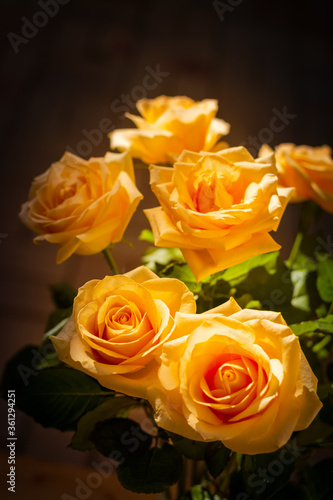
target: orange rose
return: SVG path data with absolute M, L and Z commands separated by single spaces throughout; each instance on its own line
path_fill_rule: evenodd
M 90 281 L 80 288 L 73 307 L 73 315 L 58 336 L 51 339 L 61 360 L 97 379 L 102 386 L 136 397 L 145 397 L 148 386 L 156 383 L 158 365 L 155 359 L 159 357 L 163 343 L 169 339 L 173 331 L 175 315 L 177 311 L 195 313 L 196 307 L 193 295 L 182 282 L 175 279 L 159 278 L 145 267 L 140 267 L 124 275 L 107 276 L 103 279 Z
M 111 143 L 111 148 L 123 151 L 129 150 L 132 156 L 140 159 L 146 163 L 172 163 L 185 148 L 194 151 L 211 151 L 221 137 L 229 133 L 230 127 L 225 121 L 215 118 L 218 108 L 217 100 L 207 99 L 197 102 L 187 97 L 173 97 L 161 96 L 154 99 L 142 99 L 137 102 L 137 108 L 142 117 L 126 114 L 136 125 L 138 129 L 120 129 L 110 133 Z
M 322 207 L 326 211 L 333 213 L 333 166 L 332 151 L 329 146 L 314 147 L 304 146 L 296 146 L 290 143 L 281 144 L 275 148 L 276 162 L 278 171 L 279 183 L 283 186 L 292 187 L 296 188 L 292 201 L 298 202 L 306 200 L 312 200 Z M 273 151 L 265 144 L 260 151 L 260 155 L 265 155 L 269 151 Z
M 226 447 L 239 453 L 252 454 L 272 452 L 284 445 L 295 431 L 304 429 L 310 424 L 322 406 L 316 394 L 317 381 L 300 347 L 298 339 L 284 321 L 280 313 L 243 309 L 232 299 L 224 305 L 198 315 L 180 313 L 176 315 L 176 327 L 172 340 L 163 345 L 162 364 L 159 370 L 160 388 L 151 388 L 148 397 L 155 410 L 155 420 L 160 427 L 193 440 L 204 441 L 221 440 Z
M 270 230 L 276 230 L 292 192 L 292 188 L 281 188 L 277 186 L 277 173 L 273 154 L 265 158 L 255 160 L 243 146 L 223 150 L 216 153 L 195 153 L 184 151 L 172 168 L 151 165 L 151 187 L 162 206 L 145 211 L 153 231 L 156 246 L 167 247 L 179 247 L 198 281 L 211 274 L 222 270 L 246 260 L 253 256 L 281 248 L 269 235 Z
M 70 153 L 66 152 L 59 162 L 54 163 L 47 171 L 35 178 L 30 190 L 28 201 L 22 205 L 20 216 L 23 223 L 39 235 L 34 240 L 35 244 L 44 240 L 61 245 L 57 255 L 57 263 L 61 263 L 75 253 L 86 255 L 97 253 L 106 248 L 109 244 L 120 241 L 127 226 L 142 196 L 135 186 L 134 171 L 131 157 L 127 154 L 107 153 L 104 158 L 91 158 L 86 161 Z

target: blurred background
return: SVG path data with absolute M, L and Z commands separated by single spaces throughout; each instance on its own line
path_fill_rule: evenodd
M 2 346 L 0 354 L 1 371 L 10 356 L 27 343 L 39 344 L 52 306 L 48 285 L 65 281 L 76 287 L 93 278 L 103 278 L 108 268 L 102 256 L 83 257 L 75 256 L 61 265 L 55 265 L 56 247 L 47 243 L 36 247 L 32 241 L 33 234 L 20 223 L 17 216 L 21 205 L 26 200 L 32 179 L 61 157 L 65 148 L 84 157 L 103 156 L 109 148 L 107 133 L 113 129 L 133 126 L 124 116 L 124 111 L 135 112 L 135 101 L 143 97 L 151 98 L 161 95 L 187 95 L 196 100 L 215 97 L 219 102 L 218 116 L 231 124 L 231 133 L 226 139 L 232 147 L 243 143 L 254 153 L 263 141 L 273 146 L 283 142 L 312 145 L 333 144 L 332 132 L 333 98 L 332 44 L 333 36 L 329 2 L 271 0 L 179 1 L 91 0 L 1 0 L 2 43 L 1 48 L 1 135 L 2 140 L 0 254 L 1 276 L 1 310 Z M 17 450 L 21 463 L 18 479 L 26 489 L 18 488 L 18 498 L 45 498 L 42 493 L 43 482 L 53 481 L 54 498 L 60 498 L 61 492 L 74 493 L 73 472 L 68 473 L 69 487 L 57 490 L 57 475 L 51 479 L 44 470 L 45 462 L 55 462 L 52 471 L 68 463 L 77 468 L 91 465 L 92 456 L 67 449 L 71 436 L 51 429 L 45 429 L 17 411 Z M 140 170 L 137 174 L 137 183 L 145 198 L 124 236 L 135 245 L 135 250 L 119 243 L 114 254 L 122 273 L 139 265 L 143 244 L 137 241 L 139 230 L 149 225 L 140 209 L 156 205 L 153 195 L 149 193 L 147 172 Z M 276 238 L 280 244 L 282 232 L 294 236 L 297 225 L 298 209 L 293 205 L 283 219 Z M 6 458 L 6 402 L 1 399 L 1 445 Z M 115 485 L 113 490 L 95 492 L 93 499 L 122 498 Z M 277 133 L 272 124 L 276 115 L 282 125 Z M 5 460 L 1 471 L 4 477 L 7 465 Z

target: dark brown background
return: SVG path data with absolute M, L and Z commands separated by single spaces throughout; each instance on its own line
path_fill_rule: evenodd
M 146 67 L 157 67 L 169 74 L 155 89 L 147 91 L 146 98 L 161 95 L 188 95 L 195 99 L 217 98 L 220 106 L 218 116 L 231 123 L 231 132 L 227 139 L 231 146 L 249 142 L 249 136 L 262 137 L 276 109 L 297 115 L 284 129 L 270 137 L 271 145 L 288 141 L 313 145 L 332 144 L 332 19 L 327 2 L 256 1 L 244 0 L 220 17 L 212 1 L 142 1 L 72 0 L 59 8 L 59 12 L 25 44 L 20 44 L 16 55 L 7 36 L 10 32 L 21 35 L 25 17 L 30 20 L 41 8 L 37 1 L 1 0 L 2 31 L 1 124 L 1 217 L 0 233 L 8 236 L 0 238 L 2 367 L 6 359 L 25 343 L 39 343 L 51 306 L 47 284 L 66 280 L 77 287 L 89 279 L 103 277 L 108 270 L 101 256 L 83 257 L 75 256 L 58 267 L 55 263 L 56 248 L 52 245 L 33 246 L 31 233 L 18 222 L 17 214 L 27 195 L 32 178 L 61 156 L 66 147 L 78 152 L 81 141 L 86 140 L 83 130 L 98 129 L 102 118 L 109 118 L 116 127 L 131 126 L 121 113 L 111 111 L 111 105 L 124 94 L 137 94 L 147 72 Z M 90 464 L 91 457 L 65 448 L 70 438 L 56 431 L 43 429 L 29 418 L 19 413 L 17 422 L 18 452 L 41 459 Z M 119 244 L 115 255 L 123 272 L 140 263 L 141 245 L 136 251 Z M 297 207 L 291 207 L 277 236 L 279 243 L 283 240 L 282 232 L 293 234 L 297 221 Z M 146 197 L 140 208 L 156 204 L 147 188 L 148 175 L 139 171 L 137 178 L 139 189 L 144 190 Z M 139 212 L 125 234 L 136 245 L 139 226 L 149 225 Z M 91 145 L 91 156 L 102 156 L 110 146 L 105 132 L 97 145 Z M 1 446 L 5 443 L 6 426 L 2 426 Z M 6 404 L 0 401 L 5 416 Z

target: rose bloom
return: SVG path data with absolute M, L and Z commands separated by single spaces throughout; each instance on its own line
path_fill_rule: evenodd
M 135 397 L 145 397 L 147 388 L 157 380 L 158 365 L 154 358 L 159 357 L 163 343 L 169 339 L 174 329 L 174 317 L 176 312 L 195 313 L 196 307 L 194 296 L 182 282 L 176 279 L 160 278 L 145 267 L 140 267 L 123 275 L 107 276 L 103 279 L 90 281 L 80 288 L 74 303 L 72 316 L 58 336 L 51 338 L 60 360 L 93 377 L 104 387 Z
M 150 389 L 148 398 L 155 410 L 155 420 L 160 427 L 190 439 L 200 441 L 222 441 L 225 446 L 236 452 L 248 454 L 268 453 L 277 450 L 288 441 L 294 431 L 305 429 L 312 421 L 322 406 L 316 394 L 317 381 L 300 347 L 299 340 L 285 323 L 280 313 L 247 309 L 242 310 L 233 299 L 221 306 L 202 314 L 176 314 L 176 327 L 172 340 L 163 344 L 162 363 L 158 373 L 161 386 Z
M 132 156 L 140 159 L 146 163 L 172 163 L 184 149 L 198 152 L 202 150 L 210 151 L 221 137 L 229 133 L 230 125 L 221 119 L 215 118 L 218 108 L 217 100 L 207 99 L 197 102 L 187 97 L 173 97 L 161 96 L 154 99 L 142 99 L 137 102 L 137 108 L 142 117 L 126 113 L 126 116 L 132 120 L 138 129 L 122 129 L 116 130 L 110 134 L 111 142 L 111 149 L 117 149 L 121 151 L 129 150 Z
M 120 241 L 126 228 L 142 197 L 135 184 L 134 171 L 131 157 L 127 154 L 107 153 L 104 158 L 91 158 L 87 161 L 70 153 L 66 152 L 59 162 L 53 163 L 49 169 L 34 179 L 29 194 L 29 200 L 23 204 L 20 214 L 21 221 L 32 230 L 40 235 L 34 239 L 35 244 L 44 240 L 59 244 L 60 248 L 57 254 L 57 263 L 61 263 L 74 253 L 86 255 L 97 253 L 104 249 L 110 244 Z
M 217 272 L 246 260 L 253 256 L 281 248 L 269 235 L 269 231 L 277 229 L 283 212 L 292 192 L 292 188 L 278 187 L 274 155 L 255 160 L 243 146 L 223 150 L 216 153 L 196 153 L 184 151 L 172 168 L 151 165 L 151 187 L 162 207 L 145 210 L 154 234 L 155 246 L 180 248 L 197 281 Z
M 290 143 L 281 144 L 275 148 L 276 162 L 278 171 L 279 183 L 283 186 L 292 187 L 296 188 L 292 201 L 299 202 L 306 200 L 311 200 L 315 202 L 328 212 L 333 213 L 333 166 L 332 151 L 329 146 L 311 147 L 303 145 L 298 147 Z M 266 144 L 261 148 L 260 155 L 265 155 L 269 151 L 273 151 Z

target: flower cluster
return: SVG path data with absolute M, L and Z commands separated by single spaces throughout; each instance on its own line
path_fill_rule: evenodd
M 233 299 L 219 307 L 196 315 L 194 297 L 184 284 L 177 280 L 160 278 L 144 268 L 139 268 L 123 276 L 116 276 L 88 282 L 80 290 L 74 302 L 73 315 L 60 334 L 52 339 L 60 359 L 72 366 L 96 378 L 103 386 L 128 395 L 147 399 L 155 410 L 155 421 L 161 427 L 193 440 L 204 441 L 222 440 L 226 446 L 237 452 L 251 454 L 272 452 L 285 444 L 294 430 L 301 430 L 309 425 L 321 407 L 316 391 L 317 382 L 300 348 L 299 342 L 279 313 L 242 310 Z
M 317 321 L 305 326 L 287 324 L 313 318 L 310 305 L 299 300 L 307 278 L 294 263 L 300 249 L 294 249 L 287 263 L 277 260 L 280 246 L 269 234 L 277 229 L 289 201 L 311 200 L 333 214 L 333 162 L 329 147 L 313 148 L 284 143 L 273 150 L 265 144 L 256 159 L 243 146 L 231 147 L 219 140 L 229 132 L 229 124 L 217 117 L 217 101 L 208 98 L 198 103 L 189 98 L 161 96 L 155 99 L 143 99 L 136 104 L 141 116 L 127 115 L 137 127 L 111 132 L 111 147 L 120 151 L 106 154 L 104 158 L 91 158 L 87 161 L 67 153 L 33 182 L 27 202 L 23 204 L 19 218 L 37 235 L 35 242 L 45 240 L 60 245 L 56 262 L 61 263 L 75 253 L 86 255 L 103 251 L 111 263 L 110 246 L 120 241 L 142 197 L 135 184 L 134 167 L 138 160 L 150 165 L 150 185 L 161 206 L 145 210 L 156 247 L 163 247 L 169 258 L 153 270 L 143 266 L 120 275 L 116 272 L 102 279 L 89 281 L 78 290 L 69 319 L 48 333 L 58 356 L 57 360 L 96 381 L 109 391 L 112 408 L 143 403 L 163 439 L 177 435 L 196 443 L 222 443 L 229 451 L 250 455 L 272 453 L 286 444 L 294 432 L 306 429 L 316 417 L 322 405 L 317 395 L 317 379 L 302 350 L 297 333 L 314 334 L 307 347 L 312 349 L 316 331 L 329 332 L 331 327 L 331 290 L 325 280 L 333 269 L 329 256 L 316 264 L 318 297 L 316 304 Z M 294 289 L 284 296 L 286 320 L 279 311 L 263 310 L 264 283 L 273 275 L 279 280 L 283 269 Z M 86 429 L 117 413 L 98 409 L 95 417 L 82 410 L 80 415 Z M 256 257 L 271 252 L 273 257 L 267 262 Z M 182 250 L 175 261 L 168 248 Z M 91 432 L 89 445 L 80 443 L 81 449 L 91 446 L 95 436 Z M 295 284 L 299 275 L 305 283 Z M 134 489 L 149 492 L 156 490 Z

